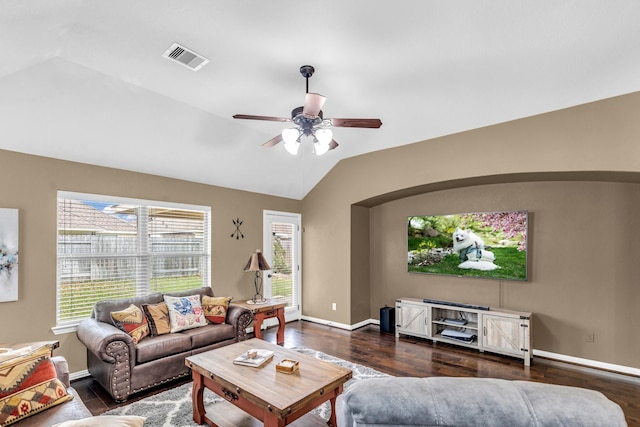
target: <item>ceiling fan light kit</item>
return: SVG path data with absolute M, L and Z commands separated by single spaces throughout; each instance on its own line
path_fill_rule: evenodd
M 290 128 L 284 129 L 281 134 L 264 143 L 263 147 L 271 147 L 283 140 L 285 149 L 294 156 L 298 154 L 302 136 L 312 137 L 316 155 L 321 155 L 336 148 L 339 144 L 333 139 L 332 127 L 379 128 L 383 123 L 378 119 L 354 119 L 342 118 L 324 119 L 322 109 L 327 98 L 317 93 L 309 93 L 309 79 L 315 71 L 314 67 L 309 65 L 302 65 L 299 72 L 306 80 L 306 92 L 304 105 L 293 109 L 290 118 L 237 114 L 232 117 L 239 119 L 262 120 L 271 121 L 292 122 L 297 126 Z

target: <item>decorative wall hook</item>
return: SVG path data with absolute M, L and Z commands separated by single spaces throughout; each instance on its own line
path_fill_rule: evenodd
M 236 228 L 234 232 L 232 233 L 230 237 L 233 238 L 237 239 L 244 238 L 244 234 L 240 231 L 240 227 L 243 223 L 243 221 L 238 218 L 234 220 L 232 220 L 232 221 Z

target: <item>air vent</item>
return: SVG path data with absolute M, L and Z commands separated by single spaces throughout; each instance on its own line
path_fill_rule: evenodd
M 194 71 L 197 71 L 210 61 L 206 58 L 187 48 L 176 43 L 175 43 L 164 52 L 162 56 L 185 66 Z

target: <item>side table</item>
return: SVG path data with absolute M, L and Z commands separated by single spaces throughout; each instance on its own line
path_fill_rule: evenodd
M 234 301 L 233 304 L 241 306 L 252 312 L 254 324 L 254 333 L 256 338 L 263 339 L 261 329 L 262 324 L 265 319 L 277 317 L 279 324 L 276 337 L 277 337 L 277 345 L 284 345 L 284 334 L 285 322 L 284 311 L 286 304 L 285 302 L 279 302 L 275 300 L 268 300 L 264 303 L 260 304 L 250 304 L 243 300 L 238 302 Z

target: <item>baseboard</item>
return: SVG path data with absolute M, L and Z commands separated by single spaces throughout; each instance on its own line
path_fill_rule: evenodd
M 370 319 L 362 321 L 353 325 L 350 325 L 336 322 L 328 321 L 324 319 L 315 318 L 310 316 L 305 316 L 303 315 L 300 319 L 324 325 L 352 331 L 353 330 L 372 324 L 379 323 L 379 321 L 375 319 Z
M 533 355 L 536 356 L 583 366 L 629 375 L 640 377 L 640 369 L 631 367 L 593 360 L 571 356 L 533 349 Z
M 636 368 L 581 358 L 534 349 L 532 354 L 535 356 L 592 368 L 640 377 L 640 369 Z M 348 325 L 302 315 L 302 319 L 317 323 L 340 328 L 351 331 L 371 324 L 380 325 L 379 319 L 368 319 L 353 325 Z
M 69 376 L 70 381 L 78 380 L 84 378 L 89 377 L 90 375 L 89 371 L 85 369 L 81 371 L 70 373 Z

